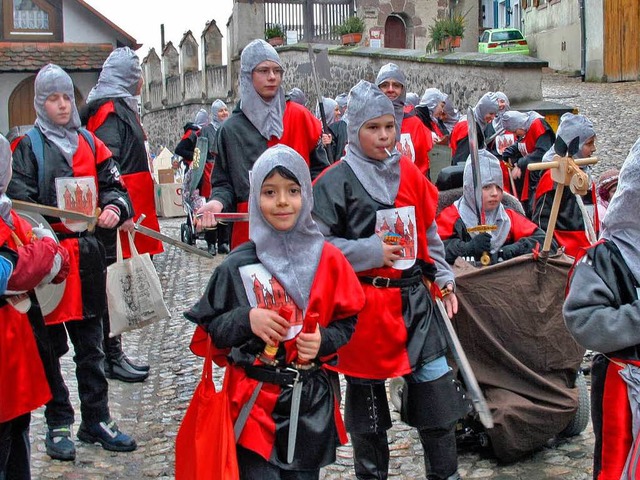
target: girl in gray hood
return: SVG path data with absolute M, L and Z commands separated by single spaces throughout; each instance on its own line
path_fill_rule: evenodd
M 364 305 L 364 294 L 355 274 L 341 252 L 325 240 L 311 216 L 313 205 L 311 179 L 307 165 L 299 154 L 287 146 L 277 145 L 267 150 L 257 159 L 252 170 L 249 215 L 250 240 L 232 251 L 216 269 L 202 298 L 185 316 L 205 329 L 215 345 L 214 360 L 221 365 L 227 365 L 226 376 L 232 419 L 237 423 L 243 409 L 247 412 L 246 421 L 236 441 L 241 480 L 284 479 L 318 480 L 320 468 L 336 460 L 336 446 L 347 441 L 339 410 L 339 388 L 337 374 L 328 370 L 328 366 L 336 363 L 336 352 L 352 335 L 358 313 Z M 290 427 L 295 384 L 302 389 L 294 445 L 290 443 Z M 264 355 L 266 345 L 274 349 L 271 356 Z M 249 400 L 255 392 L 255 401 Z

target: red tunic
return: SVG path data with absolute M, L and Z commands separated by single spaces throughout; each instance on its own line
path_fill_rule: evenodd
M 417 116 L 412 116 L 403 119 L 401 131 L 401 134 L 408 134 L 414 147 L 414 156 L 412 159 L 402 148 L 402 141 L 398 147 L 401 152 L 411 158 L 422 173 L 426 175 L 430 167 L 430 160 L 428 154 L 433 147 L 433 139 L 430 131 Z
M 363 284 L 366 299 L 366 305 L 359 315 L 354 335 L 349 342 L 339 350 L 336 370 L 344 374 L 363 378 L 382 379 L 405 375 L 412 371 L 406 346 L 408 339 L 406 320 L 403 315 L 403 296 L 398 288 L 377 288 L 372 285 Z M 427 229 L 434 222 L 438 195 L 437 190 L 412 163 L 408 158 L 402 157 L 400 161 L 401 172 L 399 190 L 393 205 L 397 208 L 414 205 L 416 223 L 413 227 L 417 233 L 417 249 L 416 258 L 432 264 L 429 255 L 426 234 Z M 357 273 L 362 276 L 399 278 L 403 271 L 388 267 L 383 267 Z
M 534 152 L 536 148 L 536 144 L 540 136 L 546 133 L 547 130 L 545 125 L 540 118 L 536 118 L 532 123 L 523 140 L 528 153 Z M 530 176 L 530 172 L 527 168 L 523 173 L 524 179 L 522 193 L 520 200 L 523 202 L 529 201 Z
M 514 210 L 508 208 L 504 210 L 510 218 L 510 230 L 504 243 L 505 245 L 517 242 L 523 238 L 529 237 L 535 233 L 538 228 L 538 226 L 527 218 Z M 438 233 L 442 240 L 450 239 L 455 233 L 454 227 L 460 216 L 459 211 L 455 205 L 451 205 L 441 211 L 437 219 L 438 229 Z
M 362 288 L 349 262 L 335 246 L 325 242 L 312 286 L 306 311 L 318 313 L 318 323 L 322 329 L 330 329 L 333 322 L 353 317 L 364 307 L 365 299 Z M 273 460 L 278 456 L 275 450 L 276 444 L 283 444 L 282 431 L 285 427 L 280 422 L 280 431 L 277 422 L 288 405 L 288 398 L 280 385 L 264 382 L 248 417 L 238 444 L 257 453 L 267 460 Z M 215 272 L 199 304 L 187 314 L 200 321 L 216 323 L 216 307 L 221 299 L 233 307 L 224 313 L 232 314 L 235 309 L 249 304 L 244 290 L 233 285 L 239 281 L 238 266 L 260 262 L 247 244 L 233 252 Z M 298 438 L 320 443 L 318 450 L 328 449 L 327 441 L 345 443 L 347 439 L 339 408 L 339 402 L 334 398 L 332 402 L 334 408 L 318 408 L 313 411 L 304 405 L 301 411 L 306 418 L 300 418 Z M 258 383 L 255 379 L 249 378 L 242 364 L 227 364 L 227 357 L 231 349 L 215 347 L 211 341 L 216 363 L 227 368 L 228 391 L 232 420 L 236 420 L 243 405 L 247 403 Z M 285 355 L 279 354 L 289 362 L 297 358 L 295 337 L 283 344 Z M 318 429 L 324 433 L 328 431 L 334 432 L 333 424 L 337 430 L 331 438 L 318 437 Z M 303 402 L 317 402 L 320 389 L 309 398 L 303 396 Z M 244 328 L 235 322 L 225 327 L 225 332 L 235 327 Z M 330 353 L 320 361 L 330 361 L 335 357 L 335 353 Z M 299 455 L 304 458 L 312 458 L 316 455 L 312 453 Z M 278 305 L 262 306 L 278 310 Z M 330 400 L 326 394 L 322 394 L 325 401 Z M 295 462 L 301 462 L 297 454 Z M 312 467 L 307 464 L 303 467 L 307 469 Z M 290 387 L 283 388 L 290 391 Z
M 581 213 L 578 209 L 575 198 L 573 198 L 573 194 L 569 191 L 569 187 L 565 187 L 559 213 L 556 227 L 554 230 L 554 237 L 560 246 L 565 247 L 565 253 L 570 256 L 575 257 L 584 249 L 592 246 L 585 231 Z M 542 176 L 538 184 L 536 191 L 534 209 L 534 221 L 538 215 L 539 208 L 537 204 L 546 193 L 553 196 L 556 187 L 551 177 L 551 173 L 548 169 Z M 591 201 L 594 207 L 594 220 L 593 225 L 596 235 L 599 233 L 599 229 L 600 221 L 598 216 L 595 184 L 591 184 Z M 546 202 L 541 208 L 546 209 L 548 204 L 550 209 L 551 202 Z M 567 224 L 568 228 L 562 228 L 561 223 Z
M 27 315 L 19 312 L 9 304 L 5 304 L 0 309 L 0 423 L 3 423 L 34 410 L 48 401 L 51 395 L 40 356 L 29 319 Z M 29 243 L 31 228 L 28 223 L 12 212 L 12 217 L 15 228 L 14 232 L 23 244 Z M 0 242 L 15 250 L 17 246 L 6 223 L 0 220 Z
M 155 186 L 150 172 L 148 168 L 148 162 L 138 161 L 135 168 L 121 168 L 122 172 L 121 177 L 130 197 L 134 212 L 134 222 L 144 213 L 145 217 L 142 225 L 159 232 L 160 228 L 155 205 Z M 95 114 L 88 119 L 87 129 L 95 133 L 104 123 L 110 115 L 117 116 L 116 109 L 113 101 L 108 101 L 101 105 Z M 139 253 L 158 254 L 164 252 L 161 241 L 144 235 L 135 235 L 135 246 Z M 124 259 L 130 257 L 129 241 L 126 237 L 126 232 L 120 232 Z M 128 158 L 120 158 L 119 163 L 127 162 Z
M 468 127 L 467 120 L 466 118 L 457 122 L 453 129 L 451 133 L 449 146 L 450 146 L 452 153 L 452 157 L 455 156 L 456 151 L 459 143 L 464 138 L 468 137 Z

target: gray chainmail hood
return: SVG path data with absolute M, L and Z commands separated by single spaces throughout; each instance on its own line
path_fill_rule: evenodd
M 442 92 L 436 88 L 427 88 L 421 98 L 420 102 L 417 106 L 426 106 L 429 111 L 429 116 L 431 117 L 432 121 L 437 122 L 437 119 L 433 116 L 436 107 L 442 102 L 446 102 L 448 95 Z
M 255 243 L 257 256 L 266 269 L 276 277 L 299 308 L 305 310 L 308 304 L 311 289 L 324 245 L 324 238 L 311 216 L 313 201 L 310 173 L 306 162 L 296 151 L 285 145 L 276 145 L 266 150 L 255 162 L 250 176 L 251 182 L 249 202 L 249 238 Z M 296 177 L 301 187 L 302 205 L 298 220 L 290 231 L 279 231 L 266 221 L 260 209 L 260 196 L 262 184 L 276 166 L 283 166 Z
M 479 99 L 476 105 L 473 109 L 474 115 L 476 122 L 481 126 L 482 132 L 487 127 L 487 123 L 484 119 L 486 115 L 491 113 L 496 114 L 498 113 L 498 98 L 494 92 L 487 92 Z
M 455 204 L 466 227 L 473 227 L 479 224 L 478 219 L 474 192 L 473 173 L 470 158 L 465 165 L 463 177 L 463 196 L 453 204 Z M 510 231 L 510 218 L 501 203 L 497 208 L 491 211 L 485 211 L 485 224 L 498 226 L 496 230 L 489 232 L 492 238 L 491 243 L 491 253 L 497 252 L 503 245 Z M 483 149 L 478 152 L 479 157 L 480 173 L 482 184 L 479 188 L 494 184 L 503 189 L 503 178 L 499 160 L 487 150 Z M 473 237 L 480 232 L 468 232 Z
M 556 136 L 561 138 L 568 145 L 577 137 L 579 137 L 579 149 L 574 158 L 581 158 L 581 150 L 587 140 L 596 135 L 592 122 L 585 116 L 580 114 L 576 115 L 571 113 L 564 113 L 561 117 Z M 543 161 L 551 161 L 556 153 L 554 145 L 543 157 Z
M 41 69 L 35 78 L 35 87 L 34 106 L 37 116 L 35 124 L 42 132 L 44 136 L 58 147 L 69 165 L 73 166 L 73 158 L 78 146 L 78 129 L 82 126 L 75 102 L 73 83 L 70 76 L 59 66 L 52 64 L 48 64 Z M 64 126 L 55 124 L 48 116 L 45 109 L 45 103 L 48 97 L 55 93 L 62 93 L 68 96 L 71 102 L 71 116 L 69 122 Z
M 502 125 L 507 131 L 514 132 L 518 129 L 522 129 L 528 132 L 533 122 L 539 118 L 544 118 L 543 116 L 534 111 L 526 112 L 521 112 L 513 110 L 509 110 L 502 114 Z
M 194 118 L 194 124 L 197 125 L 202 128 L 202 127 L 206 126 L 209 122 L 209 116 L 207 112 L 204 108 L 200 108 L 196 114 Z
M 348 98 L 348 93 L 342 93 L 335 97 L 335 101 L 336 101 L 341 111 L 341 115 L 344 115 L 346 110 Z
M 613 241 L 620 250 L 625 261 L 635 277 L 636 281 L 640 283 L 640 252 L 637 248 L 640 244 L 640 157 L 640 137 L 631 149 L 620 171 L 617 189 L 610 202 L 603 220 L 603 226 L 601 237 Z
M 331 125 L 337 121 L 336 119 L 335 110 L 338 105 L 335 100 L 327 97 L 323 97 L 323 105 L 324 111 L 326 118 L 327 125 Z M 319 105 L 316 105 L 316 117 L 321 120 L 321 117 Z
M 283 68 L 281 61 L 275 49 L 264 40 L 256 39 L 247 45 L 241 53 L 240 84 L 240 108 L 250 122 L 267 141 L 272 137 L 281 138 L 284 131 L 283 120 L 286 100 L 284 91 L 281 85 L 273 99 L 267 101 L 258 94 L 253 86 L 252 73 L 256 66 L 265 61 L 271 61 Z
M 137 95 L 140 81 L 142 77 L 142 71 L 140 65 L 138 56 L 128 47 L 122 47 L 114 50 L 105 61 L 97 83 L 92 89 L 87 97 L 87 103 L 106 98 L 124 98 L 126 103 L 133 111 L 137 113 L 137 99 L 133 97 Z
M 393 63 L 389 63 L 383 66 L 382 66 L 376 78 L 375 85 L 379 87 L 384 82 L 388 80 L 394 80 L 400 83 L 403 87 L 402 92 L 396 99 L 392 101 L 394 108 L 394 113 L 396 120 L 396 141 L 399 141 L 404 113 L 404 107 L 406 99 L 406 87 L 407 81 L 404 73 L 399 66 Z
M 385 205 L 393 205 L 398 192 L 400 181 L 400 154 L 394 146 L 390 157 L 381 161 L 369 158 L 363 153 L 359 138 L 359 132 L 364 123 L 370 120 L 387 114 L 394 115 L 394 106 L 390 99 L 376 86 L 366 81 L 362 80 L 350 90 L 347 112 L 349 120 L 347 126 L 348 142 L 343 160 L 349 165 L 368 194 L 375 200 Z
M 225 102 L 220 99 L 216 99 L 212 104 L 210 109 L 211 115 L 211 123 L 214 127 L 216 132 L 222 123 L 222 121 L 218 117 L 219 110 L 223 108 L 228 108 Z
M 289 96 L 290 100 L 303 106 L 306 106 L 307 98 L 305 94 L 300 88 L 296 87 L 292 88 L 287 94 Z

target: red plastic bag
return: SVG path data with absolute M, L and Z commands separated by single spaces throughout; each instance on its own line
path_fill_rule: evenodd
M 237 480 L 239 476 L 236 451 L 236 445 L 227 394 L 227 382 L 226 377 L 221 391 L 217 393 L 212 378 L 212 348 L 208 347 L 201 380 L 195 391 L 177 435 L 176 442 L 175 476 L 176 480 Z

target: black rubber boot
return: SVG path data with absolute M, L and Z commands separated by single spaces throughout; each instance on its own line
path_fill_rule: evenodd
M 454 427 L 450 429 L 429 429 L 419 430 L 419 434 L 425 456 L 425 469 L 428 480 L 454 480 L 460 478 L 457 472 L 458 464 L 455 434 Z
M 137 370 L 143 372 L 149 372 L 150 370 L 150 366 L 146 364 L 139 364 L 135 363 L 125 355 L 123 353 L 125 361 L 135 370 Z
M 104 364 L 105 375 L 107 378 L 132 383 L 145 381 L 150 372 L 135 369 L 128 361 L 122 350 L 121 338 L 119 335 L 114 337 L 104 339 L 105 355 L 105 366 Z
M 367 479 L 386 480 L 388 476 L 389 460 L 389 450 L 386 430 L 382 432 L 368 433 L 351 433 L 351 441 L 353 449 L 354 459 L 354 466 L 356 477 L 361 480 Z

